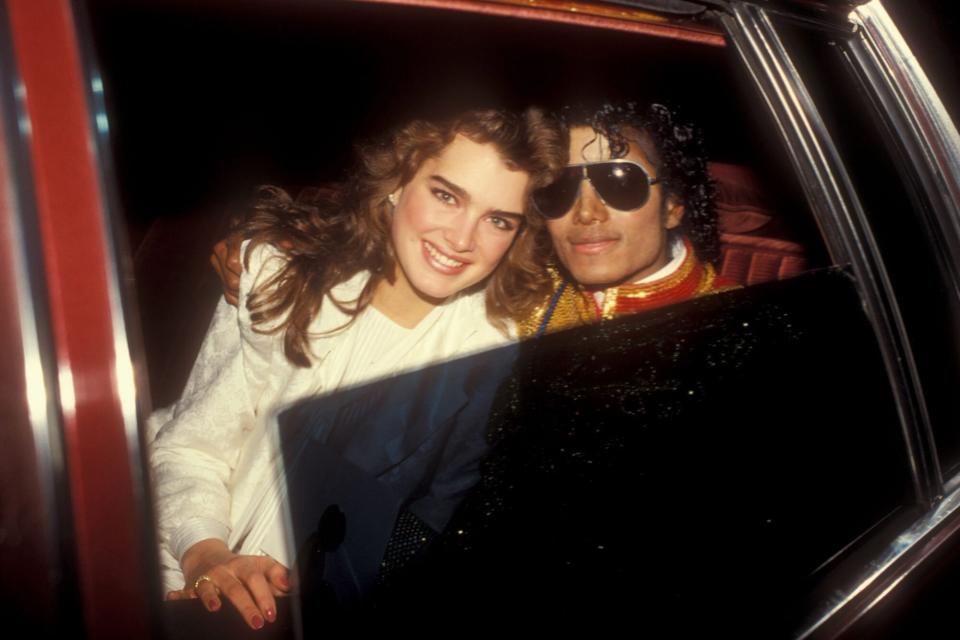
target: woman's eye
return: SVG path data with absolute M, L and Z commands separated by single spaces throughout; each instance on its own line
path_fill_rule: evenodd
M 452 194 L 442 189 L 433 189 L 432 192 L 435 197 L 439 200 L 445 204 L 452 205 L 456 205 L 457 201 L 456 197 Z
M 505 217 L 499 216 L 491 216 L 489 219 L 491 223 L 499 229 L 506 231 L 513 231 L 516 227 L 515 223 L 510 219 Z

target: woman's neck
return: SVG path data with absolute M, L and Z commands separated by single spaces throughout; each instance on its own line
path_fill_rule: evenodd
M 411 286 L 402 269 L 397 264 L 395 276 L 392 283 L 385 278 L 378 283 L 371 302 L 375 308 L 392 321 L 402 327 L 410 329 L 414 328 L 437 306 L 444 300 L 433 299 L 423 295 Z

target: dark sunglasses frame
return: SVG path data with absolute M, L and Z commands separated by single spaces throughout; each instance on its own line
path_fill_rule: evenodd
M 660 182 L 661 178 L 653 178 L 642 165 L 635 161 L 627 159 L 612 159 L 599 161 L 573 164 L 567 166 L 560 178 L 552 184 L 537 190 L 533 194 L 532 199 L 534 207 L 541 216 L 548 219 L 557 219 L 564 216 L 578 200 L 583 180 L 590 182 L 598 196 L 605 205 L 620 210 L 631 210 L 641 208 L 649 199 L 652 186 Z M 644 194 L 638 196 L 637 203 L 623 209 L 608 202 L 609 192 L 605 198 L 606 187 L 598 187 L 598 183 L 602 185 L 604 176 L 595 172 L 604 166 L 609 170 L 611 165 L 632 165 L 638 168 L 646 180 Z M 577 169 L 581 169 L 580 175 L 577 179 L 577 187 L 569 203 L 559 212 L 549 212 L 543 210 L 537 200 L 537 194 L 546 190 L 562 181 L 571 179 L 569 175 L 571 169 Z

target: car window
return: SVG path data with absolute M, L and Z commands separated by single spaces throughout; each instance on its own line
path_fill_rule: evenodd
M 210 246 L 227 232 L 258 184 L 276 184 L 293 191 L 343 177 L 355 142 L 421 114 L 434 115 L 478 104 L 559 106 L 572 101 L 606 98 L 669 102 L 703 129 L 716 190 L 721 248 L 716 270 L 738 286 L 728 292 L 523 343 L 494 407 L 491 428 L 505 438 L 488 463 L 478 490 L 464 502 L 421 575 L 398 577 L 384 608 L 412 606 L 415 598 L 480 575 L 468 588 L 499 591 L 504 609 L 584 602 L 632 611 L 637 574 L 656 576 L 641 591 L 668 616 L 694 601 L 728 622 L 745 619 L 734 603 L 762 592 L 756 626 L 778 634 L 801 625 L 811 601 L 835 587 L 835 575 L 890 541 L 916 504 L 913 475 L 889 378 L 852 269 L 831 256 L 774 121 L 718 27 L 707 21 L 684 24 L 696 37 L 675 37 L 417 8 L 345 3 L 189 7 L 90 1 L 90 13 L 110 114 L 119 190 L 129 233 L 154 408 L 168 406 L 179 397 L 219 297 L 220 286 L 208 265 Z M 954 409 L 946 385 L 931 377 L 941 364 L 936 345 L 955 363 L 953 338 L 947 335 L 953 311 L 938 280 L 909 277 L 918 267 L 939 274 L 921 225 L 901 225 L 899 215 L 880 215 L 875 226 L 904 312 L 938 424 L 946 424 Z M 830 60 L 815 96 L 831 124 L 859 146 L 845 157 L 868 209 L 914 215 L 910 192 L 899 188 L 897 164 L 865 143 L 874 138 L 827 41 L 810 52 L 797 45 L 798 62 Z M 511 488 L 506 508 L 489 517 L 485 506 L 504 497 L 504 477 Z M 466 549 L 462 532 L 476 532 L 481 520 L 480 544 Z M 522 599 L 530 584 L 539 588 L 533 601 Z M 940 325 L 929 330 L 930 304 Z M 544 536 L 544 522 L 562 534 Z M 317 418 L 307 400 L 305 421 Z

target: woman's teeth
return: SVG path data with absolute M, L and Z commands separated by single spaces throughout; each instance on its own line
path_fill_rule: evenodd
M 464 263 L 448 257 L 440 252 L 430 243 L 424 243 L 430 256 L 435 260 L 442 265 L 453 268 L 463 267 Z

